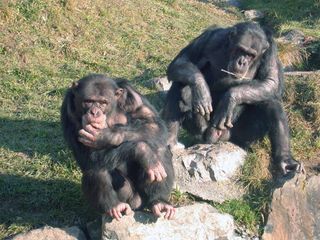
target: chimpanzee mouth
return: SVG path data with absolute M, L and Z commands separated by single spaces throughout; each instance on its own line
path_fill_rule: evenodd
M 243 80 L 247 80 L 245 79 L 249 80 L 249 78 L 246 78 L 246 75 L 248 71 L 247 71 L 241 76 L 238 75 L 238 74 L 228 71 L 224 69 L 221 69 L 221 71 L 228 74 L 233 76 L 238 79 Z

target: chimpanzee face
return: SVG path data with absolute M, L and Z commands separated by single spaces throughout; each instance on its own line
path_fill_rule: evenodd
M 107 120 L 108 117 L 112 115 L 116 109 L 119 99 L 122 95 L 123 89 L 117 87 L 113 81 L 109 81 L 105 78 L 98 78 L 90 81 L 84 81 L 76 83 L 73 89 L 75 98 L 74 103 L 77 111 L 82 117 L 82 124 L 85 125 L 93 123 L 100 123 Z
M 244 78 L 246 74 L 249 70 L 252 65 L 262 56 L 265 51 L 269 46 L 267 39 L 264 33 L 257 32 L 250 30 L 239 31 L 235 30 L 231 32 L 229 40 L 230 42 L 229 47 L 230 55 L 228 67 L 228 71 L 234 73 L 237 78 Z

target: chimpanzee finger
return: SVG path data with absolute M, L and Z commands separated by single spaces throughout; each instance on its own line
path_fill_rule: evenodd
M 226 129 L 225 124 L 226 119 L 224 118 L 222 118 L 222 119 L 219 123 L 217 127 L 218 127 L 218 129 L 222 130 Z
M 149 179 L 149 181 L 152 182 L 155 180 L 155 174 L 153 170 L 148 170 L 147 175 L 148 173 Z
M 164 209 L 166 212 L 164 216 L 165 219 L 169 219 L 170 215 L 171 208 L 169 206 L 165 205 L 164 208 Z
M 155 181 L 160 182 L 163 180 L 161 175 L 159 171 L 155 171 L 154 173 L 155 177 Z
M 210 115 L 211 112 L 210 109 L 211 106 L 210 105 L 212 104 L 208 105 L 205 107 L 205 111 L 206 115 Z
M 167 177 L 166 171 L 165 170 L 163 166 L 159 161 L 158 163 L 158 168 L 159 172 L 161 175 L 163 179 Z
M 113 211 L 114 218 L 116 218 L 116 220 L 120 221 L 119 220 L 121 219 L 122 215 L 120 211 L 116 209 L 111 210 Z
M 165 205 L 166 213 L 164 217 L 164 218 L 168 220 L 172 219 L 173 215 L 174 217 L 175 209 L 170 205 L 166 205 L 166 207 Z
M 169 219 L 168 217 L 169 220 L 173 218 L 175 214 L 176 210 L 173 206 L 170 212 Z
M 210 113 L 214 111 L 213 110 L 212 103 L 209 104 L 209 109 Z
M 98 134 L 100 129 L 94 127 L 93 124 L 88 124 L 90 125 L 86 125 L 84 129 L 86 130 L 84 131 L 86 131 L 94 136 Z
M 205 114 L 205 110 L 203 106 L 201 104 L 199 107 L 199 111 L 202 116 L 206 115 Z
M 152 209 L 154 214 L 159 217 L 161 216 L 161 210 L 159 206 L 159 204 L 155 204 L 157 205 L 154 205 Z
M 125 214 L 128 215 L 132 212 L 132 210 L 129 204 L 125 204 Z
M 228 116 L 225 124 L 228 128 L 232 128 L 233 126 L 230 115 L 229 118 Z
M 78 140 L 80 142 L 86 146 L 94 148 L 95 146 L 95 144 L 91 141 L 81 137 L 79 137 Z
M 96 140 L 94 136 L 88 132 L 83 129 L 82 128 L 79 132 L 80 137 L 83 137 L 84 139 L 88 139 L 92 141 L 95 141 Z

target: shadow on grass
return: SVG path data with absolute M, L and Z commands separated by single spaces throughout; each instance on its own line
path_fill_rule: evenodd
M 56 179 L 52 180 L 42 180 L 21 176 L 5 174 L 0 174 L 0 228 L 4 229 L 7 236 L 11 234 L 32 228 L 37 228 L 46 225 L 61 227 L 76 225 L 83 225 L 90 219 L 90 210 L 82 196 L 80 184 L 65 180 Z M 22 229 L 17 231 L 17 228 Z
M 71 156 L 67 150 L 63 137 L 60 122 L 38 121 L 40 120 L 28 119 L 18 120 L 6 118 L 0 118 L 0 131 L 2 136 L 0 139 L 0 146 L 9 150 L 25 154 L 29 157 L 32 157 L 38 155 L 49 155 L 50 159 L 55 162 L 58 162 L 62 164 L 67 163 L 67 159 Z

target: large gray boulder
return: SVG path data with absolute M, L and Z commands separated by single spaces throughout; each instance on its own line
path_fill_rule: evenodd
M 210 200 L 221 203 L 226 200 L 239 198 L 244 194 L 244 189 L 240 185 L 236 183 L 238 173 L 245 160 L 246 152 L 242 149 L 233 144 L 226 142 L 212 145 L 213 144 L 198 144 L 184 150 L 180 150 L 174 151 L 173 163 L 174 165 L 176 182 L 175 183 L 177 188 L 183 192 L 188 192 L 203 199 Z
M 320 240 L 320 176 L 314 176 L 308 179 L 307 180 L 305 174 L 300 174 L 284 184 L 282 188 L 277 189 L 274 191 L 271 206 L 271 212 L 268 219 L 263 236 L 263 240 L 286 240 L 284 239 L 293 240 Z
M 86 238 L 83 232 L 77 227 L 72 227 L 63 229 L 46 226 L 46 227 L 41 228 L 29 231 L 29 232 L 22 234 L 20 234 L 10 239 L 13 240 L 86 240 Z
M 125 216 L 119 221 L 113 220 L 109 217 L 104 216 L 102 222 L 102 239 L 107 240 L 111 239 L 130 240 L 172 240 L 219 239 L 232 240 L 241 238 L 235 235 L 233 217 L 227 214 L 222 214 L 210 205 L 197 203 L 193 205 L 177 208 L 176 214 L 173 220 L 167 220 L 162 217 L 158 218 L 154 217 L 151 213 L 137 211 L 133 215 Z

